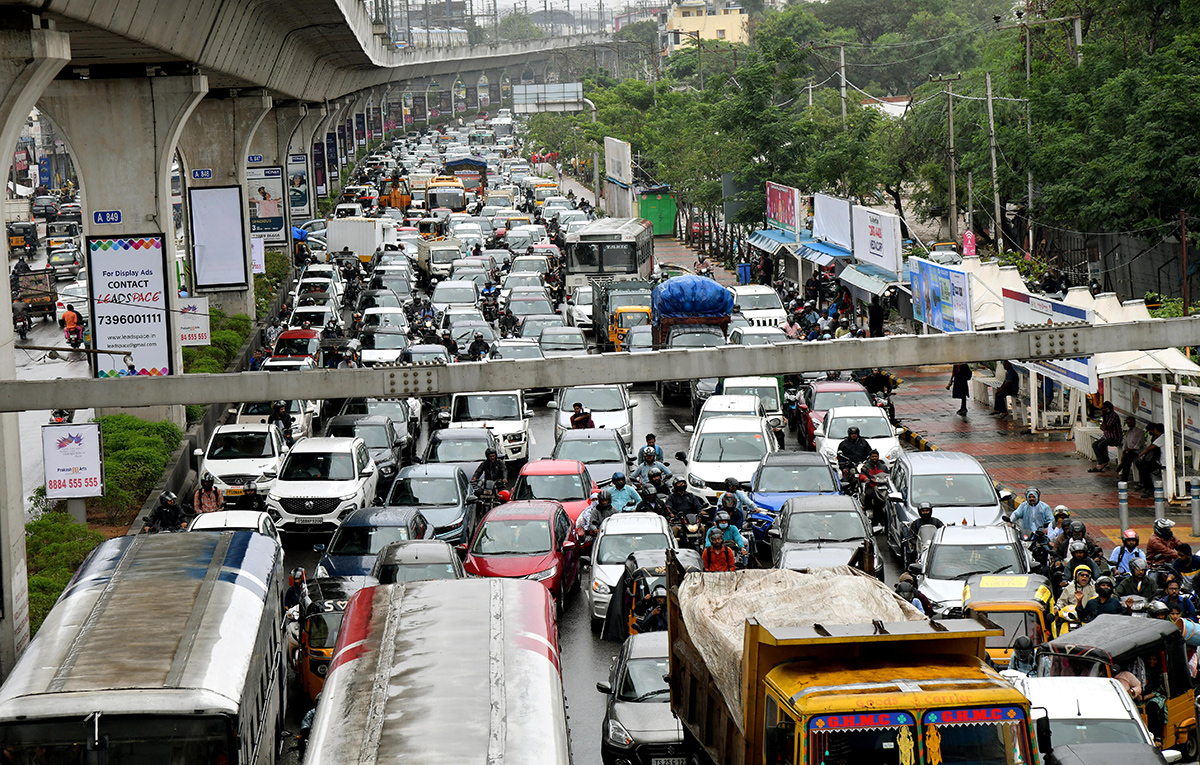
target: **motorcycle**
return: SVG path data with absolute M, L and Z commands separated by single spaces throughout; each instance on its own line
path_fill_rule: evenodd
M 491 322 L 495 322 L 499 316 L 499 309 L 497 297 L 494 295 L 485 295 L 481 298 L 480 307 L 486 321 Z
M 482 517 L 496 506 L 507 500 L 503 495 L 507 493 L 502 491 L 504 483 L 492 480 L 484 480 L 476 483 L 476 500 L 478 512 L 478 517 Z
M 72 423 L 74 418 L 75 410 L 55 409 L 52 413 L 50 419 L 50 424 L 63 424 Z
M 1023 542 L 1027 548 L 1033 561 L 1039 565 L 1041 571 L 1049 571 L 1053 564 L 1055 557 L 1053 545 L 1050 541 L 1044 529 L 1039 528 L 1031 532 L 1022 532 L 1021 537 Z
M 893 427 L 899 424 L 896 415 L 895 408 L 888 393 L 881 391 L 871 394 L 874 405 L 885 410 Z
M 180 528 L 164 526 L 157 507 L 150 514 L 141 518 L 144 523 L 140 533 L 173 533 L 185 531 L 187 526 L 196 515 L 195 511 L 189 505 L 181 505 L 180 510 L 184 523 Z
M 680 546 L 692 549 L 699 553 L 703 550 L 705 537 L 707 530 L 704 518 L 697 513 L 687 513 L 681 522 L 676 519 L 676 536 Z
M 746 539 L 748 548 L 747 556 L 751 562 L 765 568 L 772 567 L 772 561 L 770 560 L 771 550 L 769 533 L 777 519 L 774 513 L 757 508 L 746 515 L 743 527 L 743 535 Z M 764 554 L 768 557 L 761 559 Z
M 859 485 L 858 492 L 858 497 L 860 505 L 864 511 L 868 512 L 873 524 L 878 525 L 884 523 L 889 491 L 889 474 L 885 472 L 879 472 L 872 475 L 867 475 L 865 463 L 857 468 Z
M 26 314 L 22 314 L 14 318 L 14 329 L 19 335 L 21 340 L 26 340 L 28 335 L 32 328 L 32 323 L 30 318 Z
M 711 265 L 706 264 L 702 266 L 697 268 L 695 274 L 702 277 L 713 278 L 713 270 Z
M 83 342 L 83 328 L 80 323 L 72 327 L 67 327 L 64 331 L 64 336 L 69 345 L 73 348 L 80 348 Z

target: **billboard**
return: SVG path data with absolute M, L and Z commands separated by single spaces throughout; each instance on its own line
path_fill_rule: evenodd
M 800 218 L 802 209 L 799 191 L 794 188 L 767 181 L 766 186 L 766 198 L 767 220 L 768 226 L 796 234 L 803 224 Z
M 554 83 L 512 86 L 513 112 L 517 114 L 543 112 L 569 112 L 584 111 L 586 106 L 584 102 L 582 82 Z
M 897 215 L 859 206 L 853 206 L 852 213 L 853 255 L 856 260 L 862 263 L 878 266 L 892 273 L 899 273 L 901 269 L 902 245 L 900 219 Z
M 477 86 L 471 85 L 466 87 L 466 105 L 468 109 L 477 110 L 479 106 L 478 97 L 478 91 Z
M 313 170 L 312 173 L 312 186 L 317 197 L 326 197 L 328 193 L 328 187 L 326 177 L 325 150 L 327 145 L 322 141 L 318 141 L 313 142 L 312 151 Z
M 172 361 L 173 323 L 167 300 L 168 278 L 166 253 L 162 233 L 111 237 L 87 237 L 93 348 L 129 354 L 132 363 L 125 363 L 120 355 L 98 354 L 95 375 L 101 379 L 143 375 L 163 376 L 175 373 Z
M 373 138 L 377 138 L 381 137 L 383 131 L 382 118 L 382 111 L 380 106 L 370 108 L 369 133 Z
M 179 307 L 178 330 L 179 341 L 181 346 L 202 346 L 211 344 L 210 330 L 209 297 L 189 297 L 181 298 Z
M 913 315 L 916 320 L 944 332 L 973 331 L 968 273 L 960 270 L 915 257 L 909 257 L 909 264 L 911 280 Z
M 289 154 L 287 162 L 287 176 L 290 214 L 294 220 L 304 220 L 312 217 L 312 209 L 308 165 L 308 156 L 304 154 Z
M 283 168 L 279 166 L 247 167 L 246 190 L 250 212 L 250 234 L 252 238 L 261 238 L 268 244 L 277 244 L 288 245 L 290 241 L 290 233 L 287 228 L 286 200 Z
M 631 186 L 633 182 L 632 167 L 631 144 L 612 137 L 605 136 L 604 140 L 605 156 L 605 172 L 607 177 L 626 186 Z
M 193 267 L 195 289 L 208 291 L 245 289 L 249 283 L 245 245 L 245 207 L 242 188 L 237 186 L 188 188 L 188 208 L 191 218 Z
M 340 170 L 338 164 L 338 139 L 336 131 L 331 131 L 326 134 L 326 140 L 325 157 L 329 180 L 331 183 L 339 180 L 340 176 Z
M 1025 292 L 1004 289 L 1002 294 L 1006 329 L 1015 329 L 1017 325 L 1050 325 L 1075 322 L 1093 323 L 1092 311 L 1065 304 L 1060 301 L 1035 296 Z M 1094 355 L 1085 358 L 1063 359 L 1020 363 L 1020 365 L 1043 376 L 1051 378 L 1065 386 L 1089 393 L 1098 392 L 1098 382 Z
M 852 250 L 852 228 L 851 201 L 823 194 L 814 194 L 813 237 L 847 250 Z
M 413 120 L 417 122 L 423 122 L 427 121 L 426 103 L 427 103 L 426 95 L 422 93 L 418 93 L 412 95 L 412 112 Z
M 99 422 L 64 424 L 42 425 L 42 441 L 45 478 L 46 498 L 51 500 L 102 496 L 104 492 L 103 455 L 101 428 Z
M 366 115 L 363 113 L 354 114 L 354 134 L 355 141 L 358 146 L 365 146 L 367 141 L 366 126 Z

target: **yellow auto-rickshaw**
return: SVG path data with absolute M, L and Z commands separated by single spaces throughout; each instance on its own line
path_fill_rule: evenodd
M 1027 636 L 1035 647 L 1066 632 L 1068 623 L 1055 617 L 1053 612 L 1054 598 L 1050 582 L 1046 577 L 1035 574 L 984 574 L 971 576 L 965 583 L 963 605 L 968 617 L 972 612 L 987 618 L 1004 629 L 1004 636 L 987 639 L 987 653 L 994 663 L 1001 668 L 1008 666 L 1016 637 Z
M 314 700 L 324 685 L 343 613 L 349 599 L 363 584 L 362 576 L 342 578 L 321 578 L 308 582 L 299 610 L 299 647 L 293 659 L 293 664 L 302 689 L 309 698 Z
M 628 636 L 638 633 L 637 622 L 642 615 L 655 587 L 666 584 L 667 568 L 666 550 L 661 549 L 638 550 L 629 555 L 624 564 L 624 569 L 611 590 L 611 596 L 602 629 L 602 638 L 622 643 Z M 703 572 L 703 563 L 698 553 L 689 549 L 677 549 L 676 554 L 681 566 L 688 572 Z

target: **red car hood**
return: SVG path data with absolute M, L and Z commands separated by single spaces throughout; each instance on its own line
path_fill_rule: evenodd
M 561 503 L 564 509 L 573 523 L 578 523 L 579 518 L 583 512 L 590 504 L 590 500 L 577 500 L 573 501 L 562 501 Z
M 464 563 L 466 572 L 472 575 L 490 577 L 520 578 L 546 569 L 555 564 L 556 560 L 553 552 L 540 555 L 525 556 L 517 555 L 502 555 L 484 556 L 468 555 Z

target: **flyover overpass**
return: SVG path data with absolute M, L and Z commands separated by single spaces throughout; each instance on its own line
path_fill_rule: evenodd
M 84 210 L 84 234 L 97 251 L 121 251 L 118 268 L 150 274 L 150 288 L 163 297 L 162 367 L 171 375 L 182 375 L 181 348 L 168 335 L 178 311 L 171 173 L 178 155 L 188 187 L 245 189 L 249 168 L 286 174 L 290 157 L 299 159 L 311 201 L 313 172 L 342 176 L 368 136 L 355 133 L 407 89 L 423 92 L 432 81 L 447 92 L 458 77 L 485 74 L 495 83 L 512 67 L 542 69 L 556 51 L 600 42 L 602 35 L 550 38 L 535 42 L 424 49 L 397 49 L 359 0 L 0 0 L 0 146 L 10 156 L 34 106 L 55 123 L 78 170 Z M 30 638 L 20 451 L 16 413 L 0 412 L 0 676 L 5 675 Z M 233 252 L 233 278 L 206 292 L 214 308 L 255 316 L 247 197 L 240 196 L 222 227 L 226 251 Z M 0 312 L 0 391 L 15 385 L 11 312 Z M 149 418 L 182 420 L 182 406 L 176 401 L 137 412 Z M 288 190 L 283 188 L 277 203 L 283 208 L 283 247 L 287 245 Z M 196 247 L 188 255 L 188 265 L 196 270 L 210 254 Z M 187 220 L 187 242 L 195 242 L 204 225 Z M 7 281 L 3 282 L 0 303 L 12 303 Z M 87 249 L 89 272 L 94 272 L 92 251 Z

